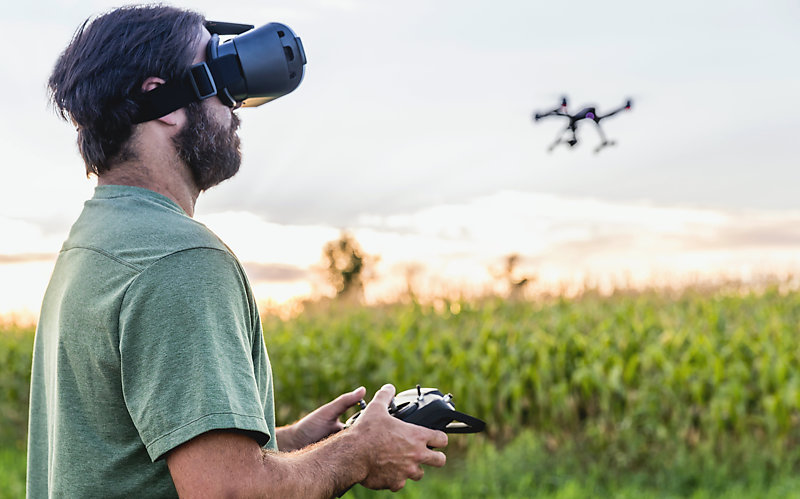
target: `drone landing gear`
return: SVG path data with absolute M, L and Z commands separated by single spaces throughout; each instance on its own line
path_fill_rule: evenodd
M 600 125 L 599 120 L 595 121 L 596 128 L 601 139 L 601 143 L 593 150 L 595 154 L 599 153 L 603 148 L 616 145 L 616 142 L 612 140 L 608 140 Z
M 548 148 L 548 152 L 552 152 L 553 149 L 558 145 L 562 143 L 566 144 L 571 148 L 575 146 L 578 142 L 576 134 L 576 129 L 569 126 L 563 130 L 559 136 Z M 566 139 L 566 141 L 564 137 L 568 132 L 572 132 L 570 138 Z
M 607 141 L 607 140 L 602 142 L 594 149 L 594 153 L 596 154 L 600 152 L 604 147 L 617 145 L 615 141 Z

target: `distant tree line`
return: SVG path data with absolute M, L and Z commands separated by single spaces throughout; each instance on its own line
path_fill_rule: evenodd
M 335 290 L 337 300 L 360 303 L 364 300 L 364 285 L 380 257 L 373 255 L 367 255 L 350 231 L 343 230 L 338 239 L 327 242 L 323 248 L 323 268 L 327 281 Z M 493 271 L 492 274 L 507 287 L 508 298 L 512 300 L 524 299 L 526 287 L 534 281 L 536 277 L 520 275 L 518 267 L 522 258 L 519 254 L 513 253 L 504 257 L 504 265 L 501 271 Z M 412 283 L 419 271 L 419 265 L 411 265 L 406 272 L 407 296 L 416 301 L 417 294 Z

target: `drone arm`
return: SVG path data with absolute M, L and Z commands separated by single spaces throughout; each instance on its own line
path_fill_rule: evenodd
M 626 102 L 626 104 L 606 114 L 601 116 L 597 116 L 595 119 L 596 122 L 600 120 L 614 115 L 626 110 L 630 110 L 632 105 L 631 101 L 630 100 Z
M 568 116 L 562 112 L 560 107 L 552 110 L 545 113 L 535 113 L 534 118 L 534 120 L 538 120 L 548 116 Z

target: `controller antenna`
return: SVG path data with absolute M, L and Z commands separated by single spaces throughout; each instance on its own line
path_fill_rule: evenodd
M 421 401 L 422 401 L 423 397 L 422 398 L 421 388 L 420 384 L 417 384 L 416 387 L 418 394 L 418 400 Z

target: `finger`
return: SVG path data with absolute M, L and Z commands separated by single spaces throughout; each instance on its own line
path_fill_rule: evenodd
M 326 408 L 332 413 L 335 413 L 336 417 L 340 416 L 342 414 L 362 400 L 367 390 L 362 386 L 350 392 L 341 395 L 334 400 L 326 404 Z
M 443 467 L 446 463 L 446 456 L 444 453 L 437 451 L 430 451 L 420 463 L 436 467 Z
M 417 467 L 414 471 L 414 472 L 409 475 L 409 478 L 415 481 L 418 481 L 422 479 L 425 473 L 421 466 L 417 466 Z
M 365 411 L 375 411 L 370 407 L 377 407 L 381 410 L 385 411 L 388 407 L 396 391 L 394 386 L 390 384 L 385 384 L 381 389 L 377 391 L 371 402 L 368 405 Z
M 443 448 L 447 446 L 448 442 L 448 437 L 446 433 L 439 431 L 433 430 L 430 434 L 427 441 L 427 446 L 434 448 Z
M 403 480 L 393 485 L 390 489 L 392 492 L 396 492 L 400 490 L 405 486 L 406 480 Z

